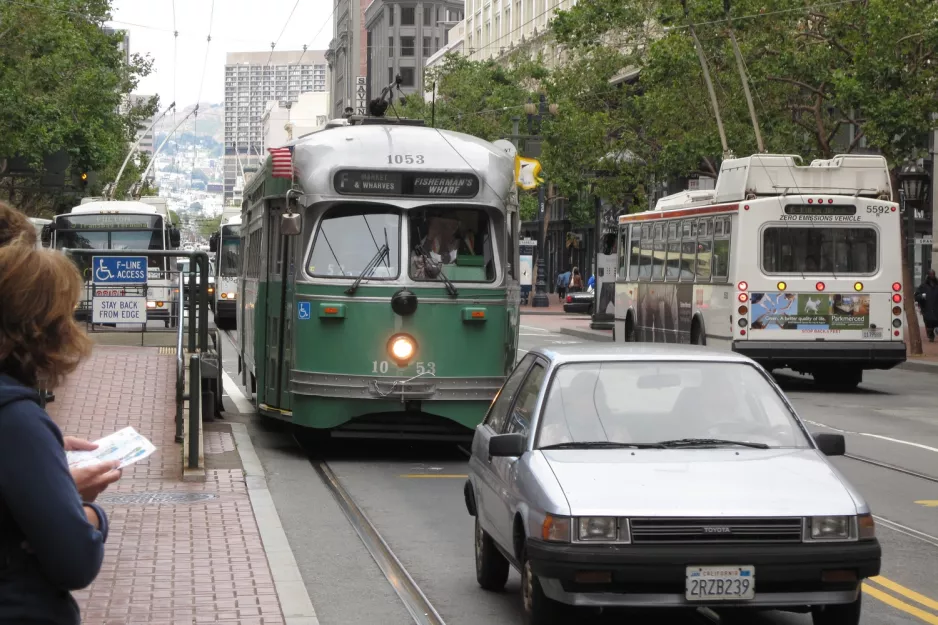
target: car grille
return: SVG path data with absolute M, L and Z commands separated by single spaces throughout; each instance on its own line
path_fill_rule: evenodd
M 630 520 L 632 544 L 694 544 L 771 543 L 800 543 L 802 539 L 802 518 L 657 518 L 647 519 L 637 518 Z

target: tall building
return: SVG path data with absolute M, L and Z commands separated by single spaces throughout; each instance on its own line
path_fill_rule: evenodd
M 351 107 L 359 114 L 362 103 L 367 101 L 367 31 L 365 27 L 365 14 L 373 0 L 333 0 L 335 4 L 333 37 L 326 55 L 331 73 L 331 117 L 337 118 L 343 115 L 346 107 Z M 365 82 L 366 91 L 363 95 L 359 88 L 361 82 Z
M 405 94 L 416 93 L 423 95 L 423 69 L 426 61 L 445 44 L 446 30 L 464 17 L 464 0 L 419 0 L 415 3 L 411 0 L 374 0 L 367 10 L 365 22 L 367 30 L 368 64 L 367 80 L 371 96 L 375 97 L 399 75 L 402 79 L 401 89 Z
M 325 51 L 301 51 L 248 52 L 228 53 L 225 68 L 225 145 L 224 168 L 224 200 L 232 199 L 237 180 L 245 168 L 256 166 L 264 155 L 262 118 L 268 101 L 296 102 L 302 92 L 329 92 L 328 75 Z
M 118 49 L 124 58 L 125 63 L 129 65 L 130 61 L 130 38 L 128 30 L 109 28 L 111 27 L 103 27 L 104 32 L 109 35 L 118 35 L 122 38 L 118 43 Z
M 151 158 L 155 150 L 154 145 L 154 136 L 153 131 L 149 129 L 155 119 L 152 116 L 139 122 L 135 140 L 140 140 L 138 147 L 138 152 L 146 152 Z M 148 103 L 154 96 L 149 95 L 129 94 L 127 101 L 128 108 Z
M 498 58 L 523 45 L 530 45 L 532 55 L 540 51 L 546 52 L 545 59 L 550 63 L 557 51 L 548 50 L 544 43 L 543 35 L 547 32 L 549 23 L 557 10 L 568 10 L 576 4 L 576 0 L 465 0 L 466 22 L 465 52 L 471 60 L 478 61 Z

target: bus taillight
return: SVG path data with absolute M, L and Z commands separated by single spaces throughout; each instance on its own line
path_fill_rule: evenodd
M 899 293 L 895 293 L 892 297 L 893 302 L 898 304 L 902 301 L 902 297 Z
M 748 307 L 744 305 L 742 305 L 738 307 L 738 314 L 741 315 L 746 315 L 748 312 Z
M 825 284 L 822 282 L 818 282 L 816 285 L 817 292 L 818 291 L 824 291 L 825 287 Z
M 742 281 L 738 283 L 737 287 L 739 291 L 744 291 L 748 290 L 748 283 L 744 281 Z
M 748 295 L 745 293 L 740 293 L 738 296 L 738 300 L 741 302 L 745 302 L 748 301 Z
M 855 291 L 859 292 L 863 290 L 863 284 L 860 282 L 856 282 L 854 286 Z
M 894 292 L 898 292 L 901 291 L 901 284 L 897 282 L 892 284 L 892 289 Z
M 785 290 L 787 287 L 787 283 L 783 281 L 781 281 L 777 283 L 777 288 L 780 292 Z

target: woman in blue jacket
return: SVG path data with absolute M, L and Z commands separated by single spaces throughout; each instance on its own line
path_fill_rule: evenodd
M 63 255 L 15 241 L 0 248 L 0 293 L 4 296 L 0 311 L 0 625 L 76 625 L 81 622 L 78 607 L 69 592 L 89 586 L 100 571 L 109 524 L 103 509 L 91 502 L 83 500 L 68 469 L 61 431 L 40 406 L 36 387 L 52 388 L 89 353 L 90 342 L 73 319 L 73 311 L 79 299 L 82 281 L 74 265 Z

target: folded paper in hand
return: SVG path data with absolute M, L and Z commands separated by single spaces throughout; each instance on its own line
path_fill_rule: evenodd
M 72 451 L 66 452 L 68 464 L 70 469 L 80 468 L 94 465 L 102 462 L 115 461 L 120 461 L 120 470 L 149 456 L 156 450 L 155 446 L 131 427 L 127 427 L 95 442 L 99 448 L 89 451 Z

